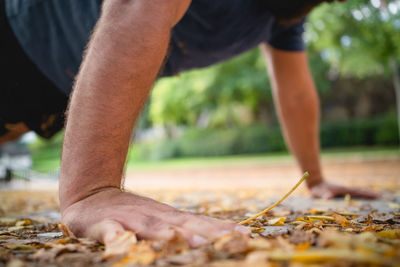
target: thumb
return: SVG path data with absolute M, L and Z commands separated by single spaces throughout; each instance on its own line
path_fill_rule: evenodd
M 97 240 L 102 243 L 106 244 L 113 240 L 117 235 L 117 234 L 125 231 L 122 225 L 118 222 L 114 220 L 110 219 L 104 219 L 104 220 L 91 226 L 87 232 L 86 236 L 93 239 Z

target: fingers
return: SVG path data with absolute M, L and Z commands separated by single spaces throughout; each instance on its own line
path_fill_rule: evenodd
M 192 247 L 196 247 L 205 243 L 209 240 L 215 239 L 227 233 L 236 231 L 250 236 L 250 231 L 245 227 L 231 223 L 222 222 L 218 220 L 189 213 L 174 211 L 175 212 L 156 213 L 152 216 L 141 214 L 139 217 L 137 213 L 135 218 L 124 218 L 124 226 L 127 230 L 131 230 L 135 232 L 139 238 L 144 239 L 169 240 L 174 237 L 176 231 L 182 234 Z
M 207 239 L 186 229 L 179 227 L 175 229 L 178 232 L 186 239 L 191 247 L 197 247 L 207 243 Z
M 247 228 L 233 223 L 229 223 L 220 221 L 213 218 L 203 216 L 199 216 L 187 213 L 181 221 L 181 228 L 186 229 L 206 238 L 213 239 L 221 237 L 221 236 L 231 232 L 239 232 L 246 235 L 250 235 L 251 231 Z
M 119 223 L 116 221 L 110 219 L 106 219 L 90 227 L 85 236 L 99 241 L 104 244 L 106 244 L 113 240 L 117 234 L 124 231 L 125 230 L 123 226 Z
M 170 224 L 159 218 L 153 216 L 136 214 L 135 218 L 129 218 L 125 219 L 124 224 L 126 229 L 134 231 L 140 239 L 153 239 L 168 240 L 174 237 L 175 231 L 173 225 Z
M 140 216 L 140 219 L 131 220 L 127 223 L 126 228 L 131 230 L 137 233 L 137 236 L 141 239 L 166 240 L 172 239 L 178 231 L 186 239 L 191 247 L 197 247 L 208 242 L 205 238 L 199 235 L 194 232 L 179 226 L 172 224 L 168 223 L 161 219 L 153 216 Z
M 315 187 L 311 189 L 311 193 L 313 197 L 325 199 L 331 199 L 337 196 L 333 191 L 328 189 L 329 188 L 321 187 Z
M 315 186 L 311 189 L 312 196 L 315 197 L 326 199 L 331 199 L 335 197 L 340 197 L 344 196 L 348 194 L 353 197 L 360 198 L 373 199 L 380 198 L 382 195 L 374 191 L 362 188 L 357 188 L 341 186 L 336 185 L 327 183 L 322 183 Z
M 353 197 L 365 198 L 370 199 L 377 199 L 382 197 L 383 196 L 379 193 L 366 189 L 354 188 L 350 190 L 349 191 L 348 193 Z

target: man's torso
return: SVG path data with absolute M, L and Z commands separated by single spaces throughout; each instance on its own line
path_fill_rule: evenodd
M 258 45 L 264 41 L 279 49 L 299 51 L 303 49 L 301 35 L 303 30 L 302 23 L 290 26 L 282 26 L 277 23 L 272 15 L 260 3 L 265 0 L 192 0 L 191 6 L 181 21 L 172 30 L 169 56 L 163 70 L 162 76 L 170 76 L 185 70 L 207 66 L 233 57 Z M 99 16 L 102 0 L 6 0 L 7 13 L 9 21 L 21 45 L 27 54 L 40 69 L 47 76 L 64 92 L 69 93 L 71 89 L 74 77 L 78 71 L 84 49 L 87 44 L 92 30 Z

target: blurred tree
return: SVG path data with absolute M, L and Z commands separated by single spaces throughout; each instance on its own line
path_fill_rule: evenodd
M 219 126 L 230 126 L 245 121 L 250 122 L 261 117 L 265 117 L 265 110 L 272 110 L 272 98 L 263 60 L 260 55 L 259 50 L 255 49 L 228 62 L 223 63 L 200 70 L 195 70 L 183 73 L 176 77 L 159 79 L 151 95 L 150 110 L 149 114 L 152 122 L 162 125 L 173 124 L 180 125 Z
M 321 6 L 312 13 L 309 19 L 306 38 L 312 48 L 321 52 L 321 57 L 326 61 L 330 62 L 334 68 L 344 75 L 362 78 L 369 76 L 386 75 L 392 77 L 396 95 L 399 130 L 400 134 L 400 75 L 399 71 L 400 53 L 400 0 L 353 0 L 345 3 L 327 4 Z

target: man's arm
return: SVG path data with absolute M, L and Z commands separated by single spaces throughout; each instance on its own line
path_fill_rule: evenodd
M 92 236 L 104 242 L 111 239 L 115 234 L 126 229 L 135 231 L 142 238 L 170 238 L 176 230 L 182 233 L 192 245 L 198 245 L 206 238 L 215 237 L 224 231 L 232 231 L 237 226 L 175 210 L 171 207 L 143 197 L 121 191 L 121 179 L 133 125 L 141 109 L 165 56 L 170 37 L 170 29 L 181 19 L 191 0 L 114 0 L 104 2 L 102 14 L 96 26 L 78 75 L 69 108 L 62 157 L 60 184 L 60 203 L 63 223 L 77 236 Z
M 269 75 L 271 81 L 276 108 L 281 124 L 286 142 L 289 148 L 294 155 L 302 171 L 308 171 L 310 176 L 307 180 L 307 185 L 314 196 L 318 197 L 329 198 L 350 194 L 357 197 L 375 198 L 379 195 L 369 190 L 350 188 L 329 184 L 324 181 L 319 156 L 320 152 L 319 143 L 319 119 L 320 115 L 319 106 L 319 101 L 315 86 L 309 69 L 306 52 L 289 52 L 276 49 L 266 44 L 262 44 L 261 49 L 266 59 Z

